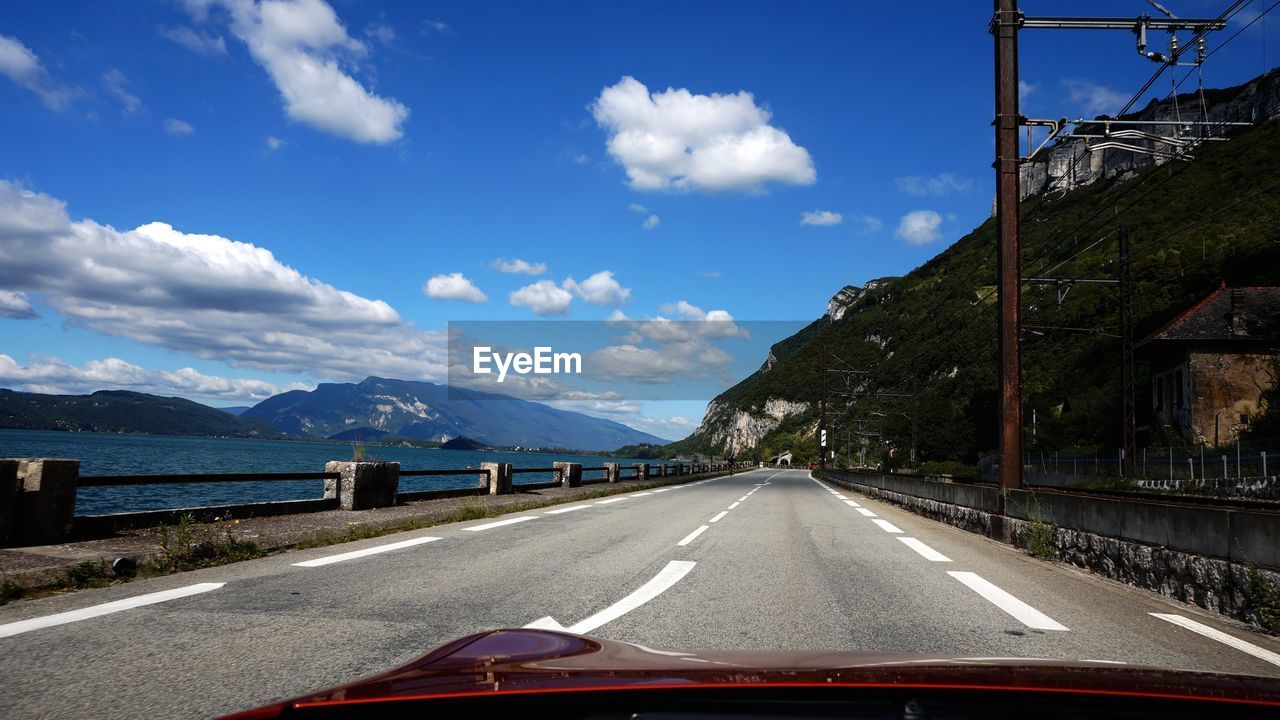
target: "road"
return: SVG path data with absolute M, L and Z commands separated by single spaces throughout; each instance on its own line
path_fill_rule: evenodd
M 345 682 L 402 663 L 452 638 L 488 629 L 536 624 L 664 648 L 691 649 L 814 649 L 916 652 L 966 656 L 1083 659 L 1280 676 L 1280 642 L 1216 616 L 1061 565 L 1037 561 L 1012 548 L 813 480 L 807 471 L 759 470 L 706 481 L 421 530 L 0 607 L 0 716 L 207 717 Z

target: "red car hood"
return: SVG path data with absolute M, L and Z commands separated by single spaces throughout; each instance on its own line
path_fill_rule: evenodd
M 827 686 L 906 687 L 1057 692 L 1163 698 L 1193 698 L 1280 705 L 1280 681 L 1262 677 L 1172 670 L 1097 661 L 1074 662 L 1018 658 L 969 657 L 892 653 L 829 652 L 680 652 L 651 649 L 640 645 L 546 630 L 512 629 L 475 634 L 449 643 L 402 667 L 343 686 L 230 717 L 243 719 L 273 717 L 286 707 L 514 693 L 639 689 L 663 687 L 788 686 L 819 685 Z

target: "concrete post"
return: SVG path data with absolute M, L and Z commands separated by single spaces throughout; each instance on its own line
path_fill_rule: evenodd
M 605 478 L 607 483 L 615 483 L 619 481 L 619 474 L 620 464 L 615 462 L 607 462 L 603 464 L 605 471 Z
M 646 480 L 649 476 L 649 464 L 645 463 L 635 463 L 634 466 L 636 473 L 636 478 L 639 480 Z
M 497 495 L 512 494 L 513 490 L 512 467 L 511 463 L 481 462 L 481 468 L 489 470 L 489 495 Z
M 553 465 L 560 473 L 562 487 L 580 487 L 582 484 L 582 465 L 579 463 L 565 462 L 554 462 Z
M 73 526 L 79 466 L 79 460 L 35 458 L 17 460 L 16 475 L 14 485 L 15 493 L 10 534 L 13 539 L 26 544 L 36 544 L 52 542 L 70 536 Z
M 19 462 L 15 459 L 0 459 L 0 546 L 4 546 L 11 536 L 13 525 L 13 511 L 18 490 L 17 472 Z
M 362 510 L 396 505 L 400 466 L 399 462 L 371 461 L 329 461 L 324 471 L 339 474 L 339 479 L 325 479 L 325 499 L 336 498 L 340 501 L 340 507 L 345 510 Z

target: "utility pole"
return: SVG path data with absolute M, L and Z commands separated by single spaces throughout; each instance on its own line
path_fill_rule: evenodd
M 996 158 L 994 163 L 997 175 L 998 278 L 1000 389 L 999 393 L 1000 427 L 1000 492 L 997 502 L 997 516 L 1004 517 L 1007 491 L 1022 488 L 1022 432 L 1020 266 L 1020 158 L 1018 132 L 1021 124 L 1018 103 L 1018 65 L 1017 32 L 1023 21 L 1015 0 L 995 0 L 995 15 L 990 26 L 995 36 Z M 1004 527 L 992 529 L 1003 536 Z
M 996 154 L 994 165 L 997 175 L 998 274 L 997 279 L 999 317 L 1001 445 L 1000 492 L 997 502 L 997 516 L 1004 517 L 1007 491 L 1022 488 L 1022 443 L 1020 262 L 1019 169 L 1021 162 L 1017 136 L 1020 125 L 1038 125 L 1051 127 L 1050 140 L 1060 132 L 1065 123 L 1022 118 L 1018 106 L 1018 32 L 1020 28 L 1128 30 L 1135 35 L 1138 53 L 1154 62 L 1177 66 L 1181 52 L 1188 46 L 1180 46 L 1175 33 L 1179 30 L 1194 30 L 1198 52 L 1205 32 L 1226 28 L 1223 19 L 1179 19 L 1157 4 L 1156 8 L 1169 17 L 1163 19 L 1142 15 L 1134 19 L 1105 17 L 1056 17 L 1026 18 L 1017 9 L 1017 0 L 994 0 L 995 12 L 989 27 L 995 38 Z M 1148 30 L 1165 30 L 1170 34 L 1169 54 L 1146 50 Z M 1004 535 L 1002 524 L 993 527 L 993 534 Z
M 1123 457 L 1122 476 L 1129 477 L 1134 475 L 1136 452 L 1136 387 L 1133 327 L 1131 260 L 1128 227 L 1122 225 L 1118 230 L 1120 262 L 1120 303 L 1122 386 L 1122 439 Z

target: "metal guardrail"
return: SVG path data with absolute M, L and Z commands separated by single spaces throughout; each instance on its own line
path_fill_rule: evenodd
M 283 473 L 219 473 L 185 474 L 119 475 L 79 476 L 77 483 L 78 487 L 113 487 L 164 484 L 219 483 L 228 482 L 265 482 L 339 479 L 339 474 L 335 472 L 285 472 Z

